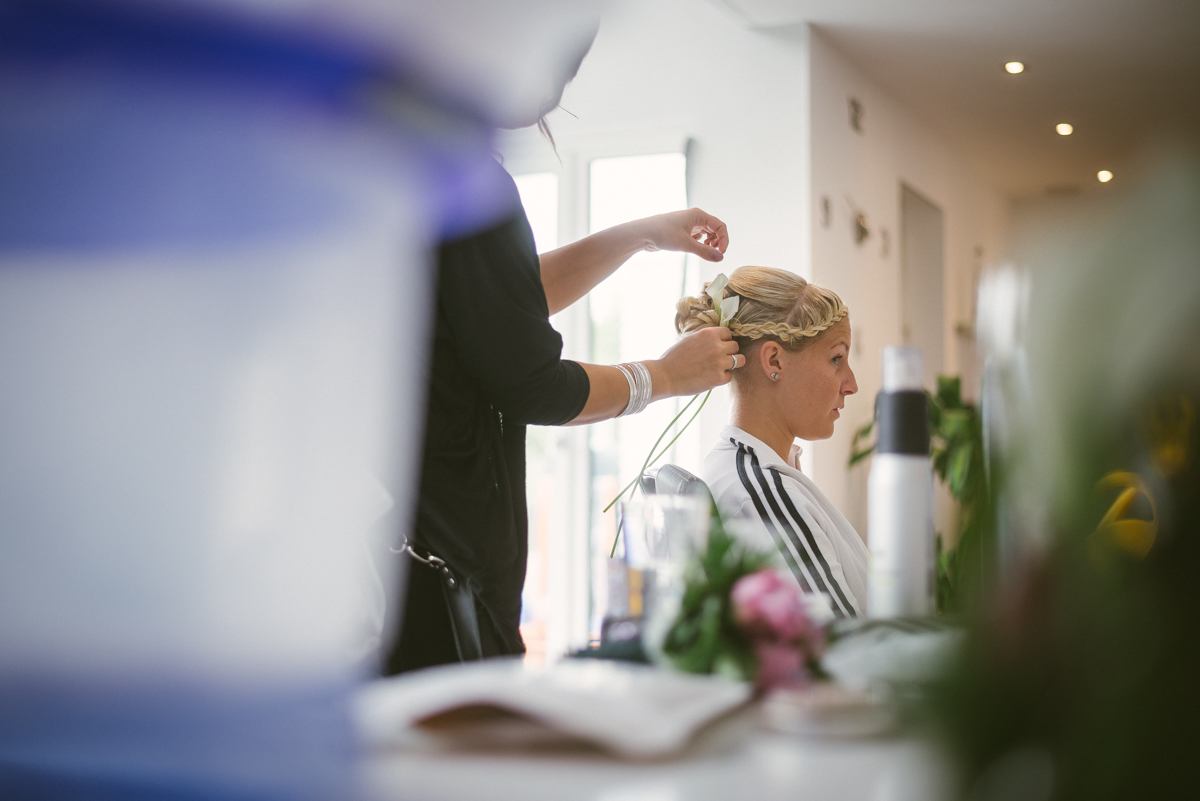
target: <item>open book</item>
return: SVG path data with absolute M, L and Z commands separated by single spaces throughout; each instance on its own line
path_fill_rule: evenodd
M 748 702 L 753 691 L 749 685 L 714 677 L 688 675 L 637 664 L 595 660 L 565 660 L 547 668 L 530 668 L 517 659 L 499 659 L 429 669 L 373 682 L 362 688 L 355 702 L 361 733 L 369 745 L 380 749 L 431 739 L 472 746 L 526 747 L 566 741 L 584 741 L 625 757 L 651 758 L 681 751 L 704 725 Z

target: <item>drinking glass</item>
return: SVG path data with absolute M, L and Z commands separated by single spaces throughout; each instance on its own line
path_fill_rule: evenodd
M 662 644 L 679 610 L 684 588 L 684 576 L 687 563 L 704 547 L 707 537 L 710 508 L 702 499 L 694 496 L 651 495 L 622 503 L 622 533 L 625 545 L 624 566 L 627 575 L 628 607 L 631 619 L 639 619 L 643 648 L 653 661 L 662 661 Z

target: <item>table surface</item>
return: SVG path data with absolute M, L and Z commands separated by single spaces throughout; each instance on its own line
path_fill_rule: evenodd
M 757 708 L 749 707 L 704 730 L 684 753 L 672 759 L 643 762 L 620 759 L 577 746 L 546 751 L 476 751 L 452 750 L 431 745 L 377 753 L 363 766 L 369 797 L 376 801 L 484 799 L 488 801 L 559 799 L 574 801 L 682 801 L 717 799 L 878 801 L 937 801 L 948 797 L 945 771 L 930 745 L 904 738 L 845 739 L 796 737 L 768 732 L 759 725 Z

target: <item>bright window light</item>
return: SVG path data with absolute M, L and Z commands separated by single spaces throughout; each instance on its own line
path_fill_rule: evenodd
M 1024 63 L 1019 61 L 1011 61 L 1004 64 L 1004 69 L 1010 74 L 1017 74 L 1022 73 L 1025 69 Z
M 1072 125 L 1068 123 L 1060 123 L 1055 126 L 1056 133 L 1062 136 L 1067 136 L 1072 134 L 1074 129 Z
M 554 662 L 568 650 L 598 636 L 600 619 L 608 607 L 608 553 L 615 530 L 615 514 L 599 514 L 625 482 L 638 472 L 650 444 L 687 399 L 653 403 L 642 414 L 581 428 L 529 427 L 527 434 L 527 488 L 529 515 L 529 550 L 521 626 L 531 665 Z M 591 292 L 582 305 L 585 316 L 583 341 L 591 340 L 587 349 L 566 357 L 606 364 L 658 358 L 676 339 L 673 324 L 675 303 L 683 292 L 695 295 L 699 289 L 699 266 L 677 252 L 639 253 Z M 573 197 L 576 180 L 583 179 L 589 211 L 586 230 L 571 235 L 594 232 L 634 219 L 686 208 L 686 157 L 677 153 L 593 159 L 584 176 L 546 172 L 514 176 L 540 254 L 559 245 L 559 197 Z M 692 427 L 663 459 L 696 472 L 700 458 L 699 425 Z M 577 306 L 551 319 L 567 340 L 578 336 Z M 591 496 L 576 498 L 576 476 L 583 480 L 580 491 Z M 587 544 L 580 542 L 581 527 L 591 529 Z
M 527 433 L 527 501 L 529 512 L 529 544 L 526 577 L 522 598 L 521 633 L 526 645 L 528 662 L 537 666 L 550 662 L 567 650 L 569 620 L 565 619 L 566 599 L 554 593 L 553 573 L 564 573 L 560 544 L 554 541 L 555 529 L 563 526 L 557 500 L 569 495 L 569 486 L 563 477 L 566 472 L 558 455 L 557 429 L 530 426 Z M 514 179 L 532 231 L 538 253 L 544 253 L 558 247 L 558 220 L 559 179 L 554 172 L 515 174 Z
M 558 230 L 558 176 L 552 172 L 517 175 L 514 179 L 533 232 L 536 248 L 540 254 L 557 248 Z
M 698 269 L 687 270 L 687 258 L 676 252 L 643 252 L 636 255 L 589 294 L 593 362 L 607 364 L 655 359 L 678 340 L 674 328 L 675 304 L 685 291 L 694 295 L 700 289 Z M 601 617 L 608 608 L 610 551 L 615 533 L 616 509 L 600 514 L 624 484 L 639 474 L 649 447 L 688 398 L 653 403 L 643 413 L 589 426 L 593 521 L 590 547 L 592 571 L 592 634 L 598 636 Z M 631 220 L 686 208 L 686 156 L 676 153 L 594 159 L 590 164 L 590 232 L 595 232 Z M 694 472 L 699 468 L 699 425 L 691 427 L 660 462 L 678 464 Z
M 1097 173 L 1097 177 L 1100 182 L 1106 183 L 1112 180 L 1113 176 L 1113 172 L 1106 170 L 1102 170 Z

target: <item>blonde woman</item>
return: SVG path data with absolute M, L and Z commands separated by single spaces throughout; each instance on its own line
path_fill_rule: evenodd
M 866 609 L 867 549 L 854 528 L 800 469 L 797 438 L 811 441 L 831 437 L 846 397 L 858 391 L 855 376 L 849 364 L 851 337 L 848 309 L 834 293 L 781 269 L 747 266 L 734 271 L 723 291 L 725 299 L 737 295 L 740 301 L 728 324 L 746 364 L 733 372 L 731 420 L 706 458 L 702 475 L 731 529 L 760 549 L 772 552 L 805 592 L 825 597 L 835 617 L 859 617 Z M 719 325 L 720 317 L 706 292 L 699 298 L 683 298 L 677 306 L 676 327 L 681 334 Z

